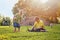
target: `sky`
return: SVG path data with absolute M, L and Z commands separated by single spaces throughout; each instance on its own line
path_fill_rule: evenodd
M 14 5 L 14 4 L 18 2 L 18 0 L 0 0 L 0 15 L 7 17 L 13 18 L 13 14 L 12 9 Z

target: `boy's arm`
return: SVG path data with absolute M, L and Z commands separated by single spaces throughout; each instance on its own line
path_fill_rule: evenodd
M 32 30 L 34 28 L 35 30 L 36 23 L 36 21 L 32 27 Z
M 34 28 L 36 25 L 36 21 L 33 26 Z

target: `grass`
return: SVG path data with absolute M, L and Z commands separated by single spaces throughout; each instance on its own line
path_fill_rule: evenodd
M 45 29 L 49 32 L 28 32 L 27 29 L 32 27 L 30 26 L 21 26 L 20 32 L 18 32 L 14 33 L 13 30 L 14 29 L 11 25 L 11 27 L 7 26 L 0 26 L 0 40 L 60 40 L 60 24 L 57 24 L 55 25 L 51 28 L 50 26 L 46 26 Z

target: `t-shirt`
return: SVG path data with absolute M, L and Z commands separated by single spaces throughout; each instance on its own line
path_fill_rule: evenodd
M 42 28 L 40 27 L 44 26 L 44 24 L 42 20 L 38 21 L 40 22 L 35 22 L 34 24 L 34 28 Z
M 13 23 L 14 22 L 20 23 L 21 21 L 21 16 L 17 13 L 13 19 Z

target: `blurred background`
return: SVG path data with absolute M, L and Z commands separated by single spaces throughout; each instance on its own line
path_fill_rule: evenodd
M 35 20 L 33 19 L 37 16 L 42 20 L 44 21 L 45 25 L 49 25 L 50 23 L 60 23 L 60 0 L 2 0 L 0 1 L 0 20 L 1 20 L 0 25 L 3 23 L 4 24 L 4 22 L 5 22 L 9 20 L 8 24 L 11 24 L 9 23 L 10 21 L 13 22 L 12 20 L 13 20 L 13 17 L 16 16 L 18 20 L 22 20 L 20 21 L 21 22 L 21 25 L 33 25 L 34 22 Z M 18 17 L 21 17 L 21 19 L 19 19 Z M 1 22 L 3 22 L 1 23 Z M 18 16 L 18 17 L 17 16 Z M 3 21 L 4 20 L 4 21 Z

